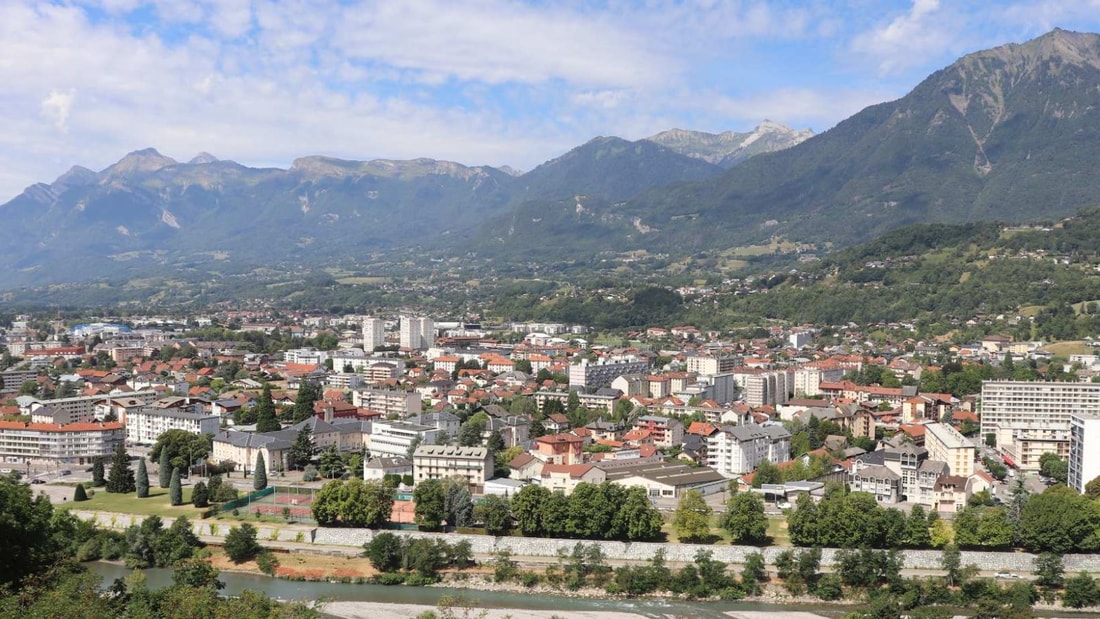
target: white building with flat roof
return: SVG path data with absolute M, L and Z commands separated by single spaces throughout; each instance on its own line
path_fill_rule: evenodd
M 1068 474 L 1067 485 L 1079 492 L 1083 493 L 1087 484 L 1100 475 L 1100 413 L 1090 412 L 1074 412 L 1070 418 L 1070 455 L 1068 459 Z
M 946 462 L 949 468 L 951 475 L 968 478 L 973 475 L 976 450 L 974 442 L 964 436 L 950 425 L 939 423 L 925 424 L 925 446 L 930 460 Z
M 125 422 L 126 440 L 132 443 L 143 444 L 153 444 L 161 434 L 169 430 L 177 429 L 192 433 L 215 435 L 220 430 L 220 419 L 218 415 L 173 409 L 164 409 L 152 407 L 143 407 L 138 409 L 128 411 Z
M 1073 413 L 1100 413 L 1100 383 L 1017 381 L 985 381 L 982 387 L 980 426 L 982 435 L 993 434 L 997 446 L 1014 465 L 1025 470 L 1039 470 L 1039 457 L 1046 453 L 1054 453 L 1063 458 L 1068 458 L 1070 447 L 1070 418 Z
M 374 317 L 363 318 L 362 329 L 363 348 L 365 352 L 369 354 L 378 347 L 385 345 L 385 323 L 382 319 Z

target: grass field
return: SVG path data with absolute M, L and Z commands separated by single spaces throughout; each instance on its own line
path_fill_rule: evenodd
M 123 494 L 108 493 L 102 488 L 95 489 L 95 494 L 87 501 L 76 503 L 70 501 L 57 506 L 62 509 L 88 510 L 147 515 L 156 515 L 162 517 L 171 517 L 186 516 L 191 519 L 198 518 L 203 510 L 197 509 L 190 504 L 191 496 L 191 487 L 183 487 L 184 504 L 180 506 L 171 506 L 168 495 L 169 490 L 156 487 L 154 479 L 154 487 L 150 487 L 150 495 L 146 498 L 137 498 L 135 493 Z
M 772 540 L 770 545 L 784 547 L 791 545 L 785 516 L 773 516 L 768 518 L 768 527 L 767 531 Z M 728 545 L 732 543 L 729 533 L 720 527 L 721 515 L 712 516 L 711 527 L 711 535 L 710 544 L 721 545 Z M 676 543 L 680 541 L 675 532 L 670 520 L 666 520 L 662 530 L 666 537 L 667 542 Z
M 1070 341 L 1053 343 L 1042 347 L 1042 350 L 1046 350 L 1054 355 L 1066 357 L 1077 354 L 1086 355 L 1095 354 L 1096 350 L 1089 346 L 1085 341 L 1078 340 L 1076 341 Z

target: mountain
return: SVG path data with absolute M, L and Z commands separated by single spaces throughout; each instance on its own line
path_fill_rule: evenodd
M 203 153 L 182 164 L 150 148 L 133 152 L 99 172 L 76 166 L 51 183 L 37 183 L 0 208 L 5 223 L 0 234 L 0 285 L 59 282 L 199 268 L 218 270 L 278 262 L 290 265 L 325 265 L 342 258 L 420 246 L 449 247 L 462 252 L 485 219 L 562 198 L 620 202 L 662 185 L 713 177 L 723 169 L 647 141 L 630 142 L 609 136 L 591 141 L 522 175 L 512 170 L 426 159 L 354 161 L 321 156 L 299 157 L 287 170 L 250 168 Z
M 728 169 L 755 155 L 786 149 L 796 145 L 813 136 L 812 130 L 808 129 L 797 131 L 780 123 L 765 120 L 751 132 L 741 133 L 729 131 L 718 134 L 678 129 L 667 130 L 646 139 L 683 155 L 702 160 Z
M 932 74 L 901 99 L 868 107 L 829 130 L 785 150 L 758 155 L 711 179 L 654 189 L 624 203 L 587 204 L 583 213 L 573 215 L 573 230 L 560 226 L 539 233 L 527 232 L 558 253 L 591 249 L 589 239 L 605 237 L 604 250 L 645 249 L 681 253 L 762 244 L 777 238 L 830 248 L 864 241 L 903 224 L 997 220 L 1016 222 L 1063 218 L 1084 207 L 1100 204 L 1100 184 L 1093 181 L 1100 158 L 1100 35 L 1056 30 L 1024 44 L 1011 44 L 971 54 Z M 515 212 L 490 223 L 482 233 L 487 251 L 507 245 L 518 224 Z

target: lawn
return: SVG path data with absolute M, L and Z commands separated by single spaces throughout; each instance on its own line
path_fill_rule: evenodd
M 1097 352 L 1084 341 L 1068 341 L 1049 344 L 1041 348 L 1055 355 L 1067 357 L 1074 354 L 1091 355 Z
M 57 506 L 62 509 L 72 509 L 160 516 L 173 518 L 182 515 L 192 519 L 199 518 L 203 510 L 193 507 L 190 502 L 191 487 L 183 487 L 184 504 L 180 506 L 171 506 L 169 500 L 169 490 L 154 486 L 150 488 L 150 495 L 146 498 L 137 498 L 136 493 L 122 494 L 107 493 L 103 488 L 95 489 L 95 494 L 87 501 L 76 503 L 69 501 Z
M 772 541 L 769 545 L 785 547 L 791 545 L 785 516 L 770 516 L 768 520 L 768 527 L 767 532 Z M 711 526 L 711 539 L 705 543 L 727 545 L 732 543 L 730 534 L 720 526 L 722 515 L 718 513 L 712 517 Z M 676 543 L 680 542 L 669 519 L 663 524 L 662 531 L 666 536 L 668 542 Z

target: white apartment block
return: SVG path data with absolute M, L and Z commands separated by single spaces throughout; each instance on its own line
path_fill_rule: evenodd
M 423 445 L 418 447 L 413 454 L 413 474 L 415 483 L 432 479 L 460 478 L 466 481 L 471 491 L 477 493 L 482 491 L 485 481 L 493 477 L 494 469 L 493 456 L 486 447 L 464 447 L 449 445 Z
M 947 463 L 951 475 L 961 477 L 968 478 L 974 474 L 974 463 L 976 455 L 976 447 L 974 443 L 949 425 L 939 423 L 925 424 L 925 448 L 928 452 L 928 459 L 935 461 L 941 461 Z
M 793 374 L 793 392 L 796 397 L 813 397 L 821 394 L 820 386 L 822 382 L 838 382 L 843 378 L 844 369 L 840 367 L 823 368 L 815 365 L 807 365 L 796 368 Z
M 360 388 L 352 391 L 352 402 L 356 407 L 368 409 L 379 412 L 384 416 L 395 414 L 402 418 L 421 413 L 421 395 L 414 391 L 409 392 L 397 390 L 366 388 Z
M 434 346 L 435 338 L 435 326 L 431 318 L 425 317 L 401 316 L 400 321 L 400 347 L 408 349 L 426 349 Z
M 0 422 L 0 456 L 7 462 L 23 462 L 40 459 L 53 460 L 60 463 L 89 464 L 97 457 L 109 457 L 125 439 L 125 432 L 121 423 L 75 423 L 63 425 L 56 424 L 16 422 Z
M 399 421 L 387 421 L 377 420 L 372 423 L 367 447 L 372 457 L 407 457 L 408 453 L 413 445 L 433 445 L 442 431 L 434 427 Z
M 1087 484 L 1100 475 L 1100 414 L 1093 412 L 1073 412 L 1070 419 L 1070 453 L 1068 461 L 1068 474 L 1067 485 L 1079 492 L 1083 493 Z
M 586 360 L 569 366 L 569 387 L 575 389 L 582 389 L 608 387 L 615 378 L 628 374 L 647 374 L 650 364 L 646 361 L 612 361 L 601 363 L 590 363 Z
M 1039 457 L 1044 453 L 1055 453 L 1063 458 L 1068 458 L 1070 449 L 1070 416 L 1074 413 L 1100 413 L 1100 383 L 1008 381 L 983 381 L 980 419 L 982 435 L 994 434 L 998 448 L 1022 470 L 1039 470 Z
M 291 349 L 284 352 L 284 361 L 288 363 L 312 365 L 323 365 L 326 360 L 330 358 L 330 351 L 321 351 L 308 347 L 305 348 Z
M 368 317 L 363 319 L 362 326 L 363 349 L 368 353 L 372 352 L 375 348 L 385 345 L 385 323 L 382 319 L 374 317 Z
M 743 369 L 730 372 L 741 391 L 743 402 L 752 407 L 767 405 L 783 405 L 789 400 L 789 390 L 792 382 L 790 374 L 787 370 L 759 370 Z
M 728 372 L 744 365 L 744 358 L 740 356 L 723 356 L 694 355 L 686 357 L 686 371 L 698 374 L 707 375 L 711 375 Z
M 736 426 L 722 426 L 719 431 L 707 438 L 707 465 L 727 477 L 733 477 L 751 472 L 763 461 L 774 463 L 790 460 L 790 433 L 780 425 L 767 425 L 747 424 Z
M 74 423 L 87 423 L 95 420 L 96 408 L 97 404 L 112 403 L 116 400 L 130 402 L 139 405 L 150 405 L 161 396 L 156 391 L 142 391 L 113 395 L 82 396 L 33 402 L 29 407 L 29 411 L 32 416 L 32 421 L 47 423 L 59 423 L 63 425 Z M 46 406 L 53 411 L 50 419 L 34 419 L 35 411 Z
M 183 430 L 187 432 L 214 435 L 220 428 L 220 417 L 212 414 L 148 407 L 128 411 L 125 423 L 126 440 L 132 443 L 152 445 L 163 432 L 174 429 Z

